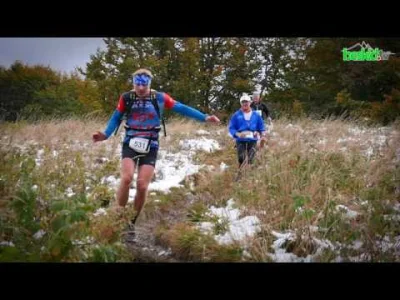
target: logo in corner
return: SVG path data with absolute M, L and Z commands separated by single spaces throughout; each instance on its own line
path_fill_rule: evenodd
M 379 48 L 374 48 L 369 44 L 364 41 L 362 43 L 358 43 L 348 48 L 343 48 L 341 51 L 343 55 L 343 61 L 377 61 L 388 60 L 390 56 L 396 54 L 392 52 L 380 50 Z M 352 49 L 358 49 L 357 51 Z

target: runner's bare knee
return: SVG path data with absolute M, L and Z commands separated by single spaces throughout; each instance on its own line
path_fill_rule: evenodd
M 142 180 L 139 180 L 137 183 L 137 191 L 140 193 L 146 193 L 148 188 L 149 182 L 146 182 Z
M 123 174 L 121 178 L 121 181 L 123 185 L 130 185 L 133 179 L 133 175 L 131 174 Z

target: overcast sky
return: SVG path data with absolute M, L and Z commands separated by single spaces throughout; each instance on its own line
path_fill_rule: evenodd
M 16 60 L 20 60 L 27 65 L 40 64 L 47 66 L 59 71 L 71 72 L 78 66 L 85 68 L 87 63 L 90 59 L 90 55 L 96 53 L 97 48 L 105 49 L 105 44 L 102 38 L 0 38 L 0 65 L 7 68 Z

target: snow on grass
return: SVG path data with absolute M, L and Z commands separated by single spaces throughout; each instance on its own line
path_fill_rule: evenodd
M 75 196 L 75 194 L 72 189 L 71 187 L 68 187 L 66 191 L 65 192 L 67 196 L 68 197 L 72 197 L 74 194 Z
M 128 203 L 133 203 L 134 201 L 134 200 L 136 193 L 136 189 L 134 188 L 130 188 L 129 190 Z
M 206 166 L 193 164 L 192 158 L 196 151 L 201 150 L 211 152 L 217 149 L 221 149 L 217 141 L 210 139 L 203 138 L 199 140 L 189 140 L 189 139 L 180 141 L 181 151 L 177 153 L 171 153 L 164 150 L 159 150 L 155 171 L 155 181 L 149 184 L 149 191 L 159 191 L 168 193 L 172 187 L 184 187 L 181 183 L 187 176 L 197 173 L 202 168 Z M 101 183 L 106 184 L 115 189 L 118 187 L 120 180 L 111 175 L 102 178 Z M 129 198 L 128 202 L 132 202 L 136 193 L 136 188 L 134 187 L 129 190 Z M 134 180 L 138 177 L 135 171 Z M 222 165 L 222 168 L 226 168 L 226 165 Z
M 204 137 L 199 138 L 201 139 L 191 139 L 183 140 L 179 142 L 181 149 L 186 150 L 193 150 L 197 151 L 200 150 L 208 152 L 212 152 L 216 150 L 220 150 L 221 149 L 218 142 L 216 140 L 204 138 Z
M 259 219 L 255 216 L 247 216 L 237 220 L 231 220 L 228 231 L 224 234 L 218 235 L 214 237 L 220 244 L 225 245 L 231 244 L 236 241 L 242 243 L 245 239 L 253 237 L 257 232 L 261 231 L 260 223 Z
M 400 215 L 383 215 L 384 220 L 391 221 L 400 222 Z
M 400 213 L 400 203 L 396 203 L 393 207 L 393 208 L 396 212 Z
M 358 136 L 366 132 L 366 130 L 361 129 L 355 126 L 354 127 L 350 127 L 348 130 L 349 133 L 354 135 Z
M 334 127 L 323 127 L 315 128 L 314 126 L 291 124 L 287 124 L 281 128 L 285 133 L 282 139 L 277 132 L 270 134 L 270 139 L 276 142 L 278 146 L 285 147 L 293 143 L 297 139 L 293 139 L 293 135 L 299 137 L 305 138 L 302 144 L 302 151 L 315 153 L 320 152 L 344 152 L 355 151 L 365 156 L 366 160 L 370 160 L 377 156 L 381 155 L 388 142 L 395 133 L 391 127 L 373 128 L 362 128 L 356 125 L 348 126 L 343 126 L 344 130 Z
M 162 250 L 158 252 L 158 256 L 166 256 L 171 255 L 172 252 L 171 249 L 166 250 L 168 251 Z
M 391 238 L 388 236 L 384 236 L 382 240 L 376 242 L 377 247 L 383 252 L 385 253 L 386 252 L 393 251 L 395 255 L 400 255 L 400 235 L 393 238 Z
M 36 155 L 35 162 L 37 166 L 40 166 L 43 160 L 42 155 L 43 157 L 44 151 L 45 153 L 44 149 L 39 149 L 41 150 L 38 150 Z
M 201 232 L 207 234 L 211 234 L 213 232 L 214 228 L 214 223 L 210 222 L 201 222 L 198 227 Z
M 210 135 L 210 132 L 200 129 L 201 130 L 197 130 L 195 133 L 199 135 Z
M 330 241 L 326 240 L 320 240 L 312 236 L 312 241 L 313 245 L 317 248 L 314 254 L 309 254 L 305 257 L 300 257 L 292 253 L 288 252 L 284 247 L 286 243 L 290 241 L 294 242 L 296 240 L 296 236 L 294 232 L 290 231 L 286 233 L 280 233 L 272 230 L 272 233 L 277 239 L 273 242 L 272 247 L 274 249 L 274 253 L 269 254 L 270 258 L 275 262 L 312 262 L 321 254 L 324 249 L 328 249 L 335 250 L 334 245 Z
M 382 252 L 383 253 L 391 253 L 397 257 L 400 256 L 400 236 L 398 236 L 391 238 L 388 236 L 384 236 L 381 240 L 375 241 L 375 245 L 378 251 Z M 351 262 L 362 262 L 371 261 L 372 257 L 369 253 L 361 253 L 360 255 L 348 257 Z M 356 250 L 360 250 L 362 245 L 362 241 L 355 241 L 351 247 L 348 247 Z
M 36 232 L 33 236 L 33 238 L 37 240 L 42 238 L 46 233 L 44 230 L 40 229 L 40 230 Z
M 172 187 L 182 187 L 181 182 L 186 176 L 191 175 L 199 171 L 201 166 L 193 164 L 191 160 L 191 155 L 183 153 L 168 153 L 163 150 L 159 150 L 160 155 L 157 161 L 156 166 L 156 181 L 150 183 L 149 190 L 155 191 L 156 190 L 164 192 L 168 192 Z
M 94 244 L 96 242 L 95 238 L 91 237 L 92 236 L 88 236 L 83 239 L 81 240 L 73 240 L 72 243 L 74 245 L 83 245 Z
M 114 176 L 113 175 L 105 177 L 104 176 L 101 180 L 101 183 L 104 184 L 106 184 L 114 188 L 118 186 L 119 184 L 120 179 L 118 179 Z
M 347 207 L 343 205 L 337 205 L 336 208 L 336 210 L 341 212 L 345 213 L 345 214 L 348 219 L 352 219 L 356 218 L 359 214 L 358 212 L 351 210 Z
M 211 206 L 207 215 L 211 217 L 216 217 L 219 224 L 225 224 L 226 229 L 225 233 L 214 235 L 214 239 L 221 245 L 228 245 L 237 242 L 244 246 L 247 239 L 253 237 L 257 232 L 261 231 L 260 220 L 255 216 L 247 216 L 240 219 L 240 210 L 232 207 L 235 205 L 233 199 L 229 199 L 227 206 L 218 208 Z M 198 227 L 203 233 L 212 234 L 215 228 L 216 224 L 211 222 L 201 222 Z
M 227 169 L 229 167 L 223 162 L 221 162 L 220 166 L 220 170 L 223 171 Z
M 0 241 L 0 246 L 11 247 L 15 247 L 15 245 L 11 242 L 6 241 L 2 241 L 1 243 Z
M 294 125 L 290 123 L 284 128 L 286 129 L 295 130 L 299 132 L 301 134 L 303 134 L 305 132 L 301 126 L 299 125 Z
M 363 242 L 359 240 L 354 240 L 356 241 L 353 241 L 352 245 L 349 246 L 349 248 L 356 250 L 360 250 L 364 243 Z
M 107 211 L 103 208 L 100 208 L 96 210 L 93 214 L 93 216 L 97 217 L 98 216 L 107 215 Z

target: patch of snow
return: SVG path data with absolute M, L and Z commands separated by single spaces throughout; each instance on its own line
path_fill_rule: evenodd
M 46 232 L 44 230 L 40 230 L 36 232 L 33 236 L 33 238 L 37 240 L 42 238 L 45 234 Z
M 92 244 L 96 241 L 95 240 L 93 237 L 88 236 L 86 237 L 82 240 L 73 240 L 72 243 L 74 245 L 79 245 Z
M 197 130 L 196 133 L 196 134 L 201 135 L 210 135 L 210 132 L 200 129 L 201 130 Z
M 386 136 L 382 135 L 378 135 L 374 140 L 377 145 L 381 147 L 385 145 L 387 138 Z
M 366 131 L 361 129 L 360 129 L 357 127 L 352 127 L 354 128 L 350 128 L 349 127 L 348 132 L 355 135 L 360 135 Z
M 356 242 L 355 240 L 351 246 L 352 249 L 357 250 L 361 249 L 361 248 L 363 244 L 363 242 L 359 240 L 356 240 Z
M 312 237 L 312 242 L 317 246 L 317 250 L 314 254 L 310 254 L 305 257 L 299 257 L 293 253 L 287 253 L 286 249 L 282 248 L 284 244 L 288 241 L 296 241 L 296 236 L 294 232 L 280 233 L 272 230 L 272 233 L 277 239 L 273 242 L 272 247 L 274 249 L 274 253 L 269 253 L 269 255 L 273 261 L 278 262 L 310 262 L 314 261 L 315 257 L 321 254 L 323 250 L 328 248 L 333 250 L 335 249 L 333 245 L 330 241 L 326 240 L 320 240 Z
M 68 197 L 72 197 L 74 194 L 75 196 L 75 194 L 72 189 L 71 187 L 68 187 L 66 191 L 67 198 Z
M 133 203 L 134 201 L 134 200 L 136 193 L 136 189 L 132 188 L 129 190 L 128 203 Z
M 2 241 L 1 243 L 0 241 L 0 246 L 2 246 L 15 247 L 15 245 L 11 242 L 6 241 Z
M 199 230 L 203 233 L 211 233 L 213 232 L 214 224 L 211 222 L 201 222 L 199 226 Z
M 208 167 L 207 165 L 207 169 L 212 172 L 213 170 L 214 172 L 215 168 L 213 165 L 209 165 Z
M 239 209 L 233 208 L 234 204 L 233 199 L 229 199 L 226 207 L 217 208 L 213 206 L 210 207 L 210 211 L 206 215 L 213 217 L 217 217 L 220 224 L 226 222 L 227 224 L 227 232 L 214 236 L 214 238 L 218 243 L 222 245 L 226 245 L 231 244 L 235 242 L 242 244 L 249 238 L 253 237 L 257 232 L 261 231 L 260 220 L 255 216 L 247 216 L 239 219 L 240 213 Z M 205 233 L 211 233 L 215 225 L 210 222 L 201 222 L 199 226 L 200 230 Z
M 240 242 L 244 240 L 249 237 L 253 237 L 256 233 L 261 231 L 260 223 L 259 219 L 255 216 L 247 216 L 241 219 L 236 220 L 229 224 L 229 228 L 227 232 L 221 235 L 214 236 L 215 238 L 220 244 L 224 245 L 230 244 L 236 241 Z
M 385 220 L 392 221 L 400 221 L 400 215 L 385 215 L 383 216 Z
M 183 187 L 180 183 L 188 176 L 198 172 L 201 166 L 193 164 L 191 160 L 190 156 L 180 153 L 176 153 L 174 154 L 170 153 L 166 156 L 166 152 L 161 150 L 160 158 L 157 162 L 156 169 L 156 181 L 150 183 L 149 190 L 156 190 L 164 192 L 169 192 L 170 188 L 175 187 Z
M 221 162 L 220 166 L 220 170 L 223 171 L 227 169 L 229 167 L 223 162 Z
M 120 179 L 117 179 L 115 176 L 111 175 L 112 176 L 104 177 L 102 178 L 101 181 L 102 184 L 107 184 L 112 187 L 117 187 L 119 183 Z
M 199 138 L 201 139 L 189 139 L 183 140 L 179 142 L 181 149 L 186 150 L 202 150 L 208 152 L 212 152 L 216 150 L 220 150 L 221 149 L 218 142 L 216 140 L 204 138 L 204 137 Z
M 244 250 L 242 254 L 242 257 L 245 258 L 251 258 L 252 257 L 250 253 L 246 250 Z
M 366 150 L 365 149 L 364 154 L 368 157 L 366 158 L 370 158 L 374 153 L 374 151 L 372 147 L 371 146 Z
M 37 157 L 40 158 L 41 158 L 41 157 L 44 153 L 45 152 L 44 149 L 39 149 L 37 152 Z
M 107 215 L 107 211 L 103 208 L 100 208 L 96 210 L 97 211 L 93 213 L 93 216 L 98 217 L 96 216 Z
M 337 205 L 336 208 L 336 210 L 341 211 L 346 213 L 346 217 L 350 219 L 352 219 L 358 216 L 359 214 L 358 212 L 351 210 L 345 206 L 343 205 Z

